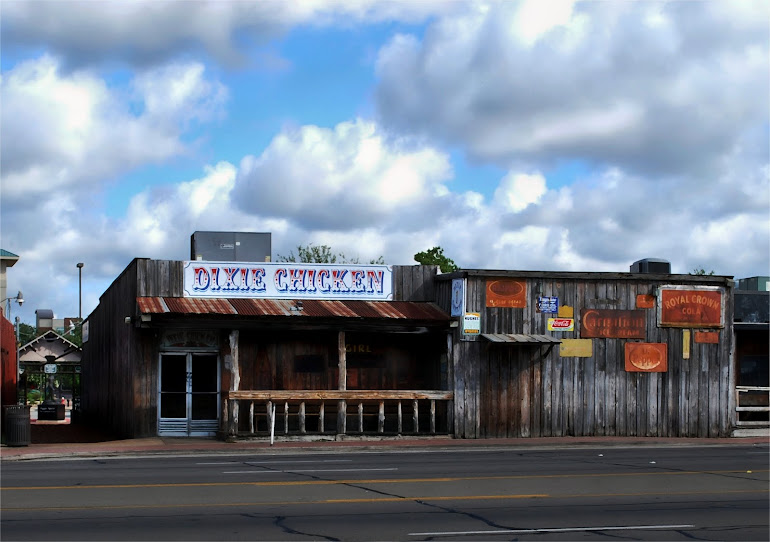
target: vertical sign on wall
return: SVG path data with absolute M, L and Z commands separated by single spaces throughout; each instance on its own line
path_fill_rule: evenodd
M 465 311 L 465 279 L 453 279 L 452 282 L 451 315 L 453 317 L 459 317 L 463 315 Z

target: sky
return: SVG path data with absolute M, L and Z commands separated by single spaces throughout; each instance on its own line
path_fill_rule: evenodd
M 741 278 L 770 274 L 770 1 L 523 1 L 481 2 L 436 0 L 213 1 L 1 1 L 0 8 L 0 247 L 21 257 L 7 272 L 8 296 L 22 290 L 25 304 L 11 306 L 11 316 L 34 325 L 36 309 L 52 309 L 58 318 L 87 315 L 98 305 L 99 297 L 135 257 L 190 260 L 190 236 L 197 231 L 271 232 L 274 261 L 312 243 L 366 262 L 382 257 L 388 265 L 414 265 L 413 254 L 439 245 L 461 268 L 542 271 L 626 272 L 640 258 L 668 259 L 675 274 L 700 270 Z M 83 262 L 81 290 L 77 262 Z

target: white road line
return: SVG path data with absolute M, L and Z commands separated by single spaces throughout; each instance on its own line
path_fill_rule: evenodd
M 250 470 L 246 471 L 226 471 L 221 474 L 276 474 L 283 473 L 286 471 L 272 470 Z
M 694 528 L 694 525 L 639 525 L 637 526 L 614 526 L 592 527 L 552 528 L 528 529 L 488 531 L 470 531 L 436 532 L 408 533 L 409 536 L 446 536 L 469 535 L 495 535 L 518 534 L 544 533 L 579 532 L 602 531 L 639 530 L 668 529 Z
M 252 465 L 273 464 L 282 464 L 289 463 L 293 464 L 308 463 L 332 463 L 353 462 L 349 459 L 335 460 L 287 460 L 281 461 L 247 461 L 249 460 L 241 461 L 217 462 L 207 462 L 195 463 L 196 466 L 218 466 L 240 464 Z
M 373 468 L 369 469 L 298 469 L 276 470 L 265 470 L 231 471 L 225 471 L 221 474 L 264 474 L 268 473 L 273 474 L 284 473 L 282 474 L 305 473 L 314 473 L 337 472 L 359 472 L 382 471 L 394 471 L 399 469 L 397 468 Z
M 353 462 L 349 459 L 342 459 L 340 460 L 295 460 L 273 461 L 244 461 L 245 464 L 253 465 L 262 464 L 282 464 L 289 463 L 293 464 L 310 463 L 334 463 Z
M 358 472 L 381 471 L 394 471 L 399 469 L 397 468 L 361 468 L 357 469 L 303 469 L 301 470 L 295 469 L 284 471 L 290 473 L 302 473 L 325 472 Z

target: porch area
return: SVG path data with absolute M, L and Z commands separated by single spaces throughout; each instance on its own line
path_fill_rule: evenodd
M 452 434 L 452 424 L 453 392 L 436 390 L 276 390 L 239 390 L 229 391 L 223 405 L 223 425 L 227 440 L 248 437 L 348 435 L 363 436 L 427 436 Z

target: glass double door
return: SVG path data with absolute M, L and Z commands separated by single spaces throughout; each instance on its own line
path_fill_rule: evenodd
M 162 353 L 160 359 L 159 376 L 159 410 L 158 431 L 161 436 L 214 436 L 219 428 L 220 381 L 219 360 L 217 353 L 188 353 Z

